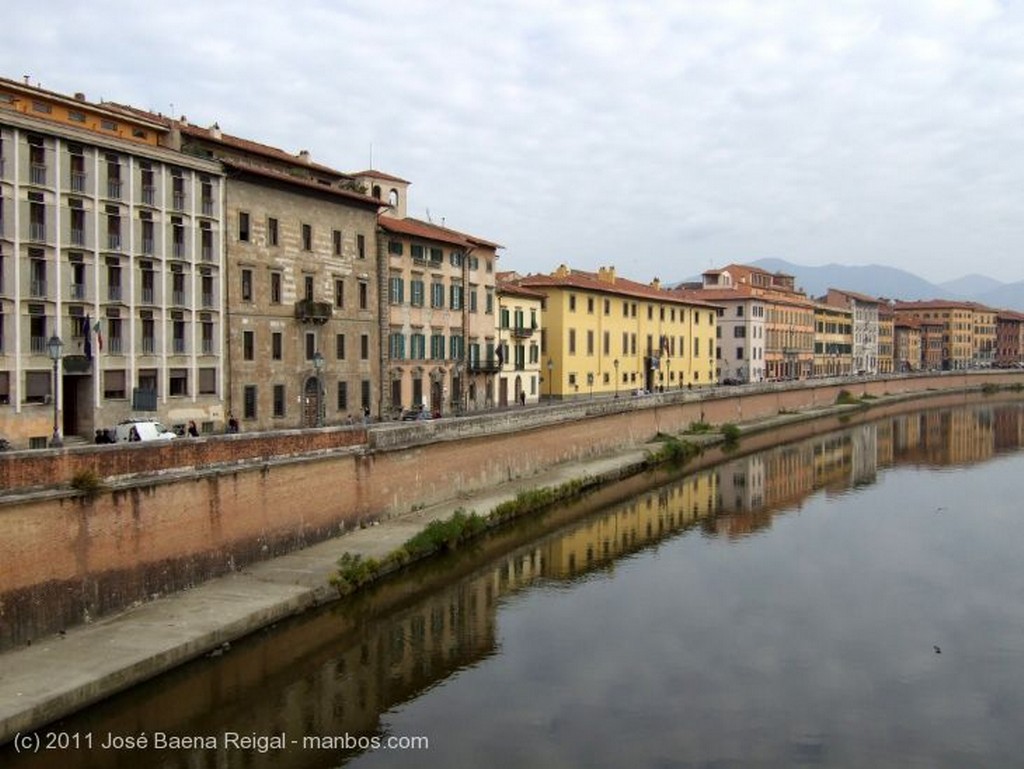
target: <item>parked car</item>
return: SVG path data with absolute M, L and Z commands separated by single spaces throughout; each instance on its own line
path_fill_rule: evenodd
M 172 440 L 177 437 L 173 431 L 169 430 L 156 420 L 143 420 L 137 419 L 121 421 L 115 428 L 115 443 L 156 441 L 161 440 Z
M 421 406 L 408 409 L 402 412 L 400 419 L 403 421 L 414 421 L 429 420 L 433 418 L 433 416 L 427 408 L 421 405 Z

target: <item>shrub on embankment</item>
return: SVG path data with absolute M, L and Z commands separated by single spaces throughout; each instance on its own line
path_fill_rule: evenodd
M 500 503 L 485 516 L 459 508 L 448 518 L 431 521 L 418 533 L 380 560 L 346 552 L 338 561 L 338 570 L 330 581 L 342 595 L 348 595 L 371 582 L 412 562 L 434 554 L 454 550 L 462 544 L 479 536 L 488 530 L 526 514 L 536 512 L 557 503 L 579 496 L 588 485 L 588 480 L 575 479 L 556 487 L 546 487 L 521 491 L 513 499 Z

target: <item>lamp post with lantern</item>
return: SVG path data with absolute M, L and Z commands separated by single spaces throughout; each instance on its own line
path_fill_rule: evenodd
M 58 370 L 59 364 L 62 358 L 62 353 L 64 344 L 60 337 L 55 334 L 47 341 L 48 354 L 53 363 L 53 381 L 52 390 L 53 412 L 53 431 L 50 446 L 56 448 L 62 447 L 63 443 L 58 422 Z

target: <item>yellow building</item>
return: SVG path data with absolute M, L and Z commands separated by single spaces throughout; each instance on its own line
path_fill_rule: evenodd
M 518 284 L 545 294 L 545 308 L 541 355 L 547 382 L 540 395 L 545 398 L 561 399 L 643 391 L 654 392 L 674 388 L 714 385 L 715 379 L 716 305 L 661 288 L 659 281 L 643 284 L 616 276 L 614 267 L 602 268 L 596 273 L 571 270 L 563 265 L 550 275 L 530 275 L 519 279 Z
M 975 303 L 971 303 L 973 314 L 972 339 L 973 347 L 973 356 L 972 365 L 979 367 L 990 367 L 995 363 L 997 356 L 997 310 Z
M 815 326 L 814 341 L 814 377 L 849 376 L 852 371 L 853 359 L 852 355 L 853 333 L 852 310 L 822 303 L 816 303 L 814 309 Z
M 878 374 L 892 374 L 895 369 L 895 332 L 894 328 L 895 314 L 891 305 L 885 302 L 879 304 L 878 317 Z
M 919 323 L 912 319 L 894 320 L 894 372 L 911 372 L 921 370 L 923 366 L 922 331 Z

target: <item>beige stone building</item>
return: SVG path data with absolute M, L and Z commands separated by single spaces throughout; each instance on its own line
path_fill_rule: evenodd
M 853 365 L 852 349 L 853 345 L 853 314 L 851 309 L 818 302 L 814 308 L 815 327 L 814 340 L 814 377 L 850 376 Z
M 438 416 L 496 406 L 497 377 L 503 367 L 497 352 L 495 276 L 499 245 L 485 239 L 407 215 L 408 181 L 372 169 L 353 174 L 372 196 L 388 206 L 378 218 L 381 273 L 385 286 L 386 308 L 381 314 L 383 320 L 382 381 L 386 393 L 382 407 L 382 418 L 398 418 L 404 409 L 423 408 Z
M 225 203 L 228 330 L 226 353 L 229 377 L 224 407 L 238 419 L 243 430 L 308 427 L 343 423 L 380 414 L 380 283 L 375 221 L 381 203 L 363 192 L 358 182 L 348 175 L 313 162 L 305 151 L 296 155 L 222 133 L 218 127 L 202 128 L 176 121 L 184 153 L 219 159 L 227 174 Z

